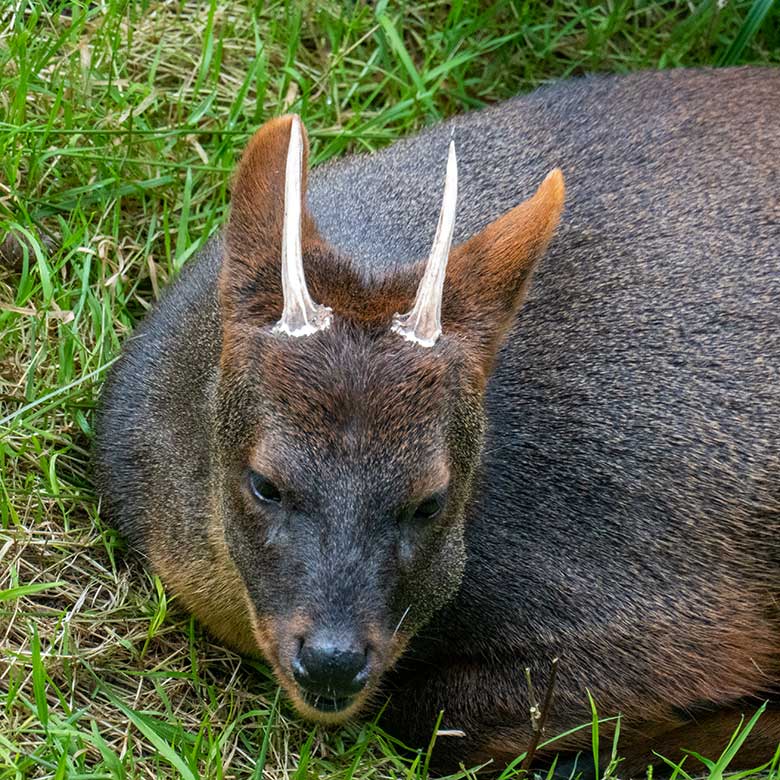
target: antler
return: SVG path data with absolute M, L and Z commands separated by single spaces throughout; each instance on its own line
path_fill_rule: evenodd
M 307 289 L 303 268 L 301 236 L 302 196 L 302 167 L 303 147 L 300 120 L 296 115 L 292 120 L 286 165 L 284 216 L 282 238 L 282 284 L 284 303 L 282 316 L 272 331 L 298 337 L 309 335 L 328 328 L 332 320 L 332 310 L 313 301 Z
M 442 206 L 435 237 L 422 279 L 419 285 L 413 307 L 407 314 L 394 314 L 391 329 L 407 340 L 425 347 L 433 346 L 441 334 L 441 305 L 446 268 L 453 235 L 457 196 L 457 165 L 454 142 L 450 141 Z

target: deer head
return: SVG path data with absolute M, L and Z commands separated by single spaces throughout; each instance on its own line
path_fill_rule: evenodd
M 214 430 L 214 505 L 226 547 L 245 583 L 255 642 L 302 713 L 320 720 L 343 720 L 363 706 L 416 631 L 456 592 L 466 563 L 464 531 L 484 436 L 483 392 L 497 351 L 524 297 L 533 268 L 557 228 L 565 191 L 560 170 L 551 171 L 534 195 L 461 245 L 451 246 L 457 210 L 457 164 L 454 144 L 450 144 L 440 219 L 430 256 L 409 269 L 368 280 L 335 248 L 322 239 L 306 206 L 307 141 L 298 117 L 287 116 L 267 122 L 251 140 L 236 174 L 219 286 L 223 341 Z

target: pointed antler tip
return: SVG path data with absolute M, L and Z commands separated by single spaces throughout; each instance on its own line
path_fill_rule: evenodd
M 283 315 L 271 332 L 276 333 L 299 337 L 306 336 L 328 328 L 332 322 L 331 309 L 314 302 L 308 291 L 304 274 L 302 254 L 301 222 L 303 210 L 302 171 L 303 150 L 301 121 L 297 114 L 292 117 L 285 176 L 284 215 L 281 252 L 281 264 L 283 299 Z
M 413 308 L 406 314 L 395 314 L 390 328 L 407 340 L 425 347 L 433 346 L 441 334 L 441 309 L 444 281 L 449 254 L 453 236 L 458 187 L 457 174 L 457 164 L 454 141 L 450 140 L 444 190 L 437 230 L 425 270 L 417 291 Z

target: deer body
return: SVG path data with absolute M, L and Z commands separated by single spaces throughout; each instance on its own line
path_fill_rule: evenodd
M 272 341 L 266 326 L 282 312 L 263 298 L 267 277 L 247 277 L 268 265 L 262 240 L 253 238 L 253 196 L 270 190 L 248 178 L 271 143 L 248 150 L 239 175 L 227 238 L 212 241 L 133 337 L 106 388 L 98 444 L 99 485 L 111 517 L 185 603 L 217 636 L 243 652 L 265 654 L 303 713 L 317 717 L 310 699 L 298 702 L 288 661 L 321 623 L 347 633 L 360 622 L 376 660 L 368 666 L 370 697 L 392 693 L 386 722 L 415 744 L 426 744 L 441 709 L 442 727 L 465 731 L 465 737 L 440 737 L 440 767 L 491 758 L 504 763 L 527 748 L 531 732 L 525 666 L 543 692 L 553 657 L 561 660 L 547 735 L 588 722 L 587 689 L 604 716 L 622 714 L 627 773 L 640 772 L 652 751 L 719 750 L 740 720 L 764 699 L 773 702 L 753 736 L 750 758 L 769 760 L 780 736 L 780 70 L 740 69 L 721 71 L 678 71 L 578 80 L 451 120 L 378 154 L 336 162 L 312 173 L 303 225 L 305 273 L 314 299 L 333 308 L 334 325 L 307 339 Z M 317 484 L 304 515 L 348 518 L 328 531 L 304 531 L 287 518 L 255 544 L 253 524 L 231 525 L 241 499 L 220 486 L 241 470 L 233 453 L 251 451 L 248 461 L 269 464 L 270 441 L 298 441 L 296 424 L 273 426 L 282 412 L 247 412 L 271 396 L 274 409 L 298 415 L 306 467 Z M 441 341 L 426 351 L 389 334 L 390 313 L 407 309 L 436 225 L 446 149 L 452 135 L 458 150 L 458 201 L 453 250 L 444 290 Z M 385 470 L 402 483 L 418 457 L 426 465 L 420 497 L 447 492 L 444 513 L 456 531 L 412 531 L 395 542 L 368 487 Z M 566 175 L 566 204 L 560 224 L 528 287 L 531 260 L 505 278 L 514 255 L 540 258 L 561 213 L 562 185 L 550 177 L 514 223 L 508 217 L 555 165 Z M 265 562 L 319 594 L 325 607 L 307 613 L 301 599 L 270 592 L 262 582 Z M 326 380 L 309 364 L 325 354 L 344 403 L 298 400 Z M 515 286 L 510 303 L 481 308 L 480 278 L 492 289 Z M 373 549 L 421 545 L 395 569 Z M 293 567 L 281 552 L 259 563 L 256 550 L 308 549 Z M 402 469 L 394 459 L 418 440 L 426 444 Z M 442 433 L 430 419 L 452 407 L 454 422 Z M 504 247 L 514 233 L 533 236 L 529 248 Z M 383 380 L 392 386 L 378 409 L 362 398 L 384 394 Z M 472 332 L 493 316 L 497 322 L 470 342 Z M 349 259 L 328 264 L 327 246 Z M 442 387 L 462 386 L 453 402 Z M 244 429 L 264 431 L 249 443 Z M 589 744 L 589 732 L 567 745 Z

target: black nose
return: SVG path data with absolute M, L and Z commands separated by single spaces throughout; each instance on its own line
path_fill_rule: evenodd
M 330 700 L 335 699 L 348 699 L 361 691 L 365 686 L 368 679 L 368 649 L 351 642 L 342 640 L 329 636 L 314 636 L 304 640 L 296 657 L 293 662 L 293 671 L 295 679 L 304 690 L 316 696 L 326 697 Z

